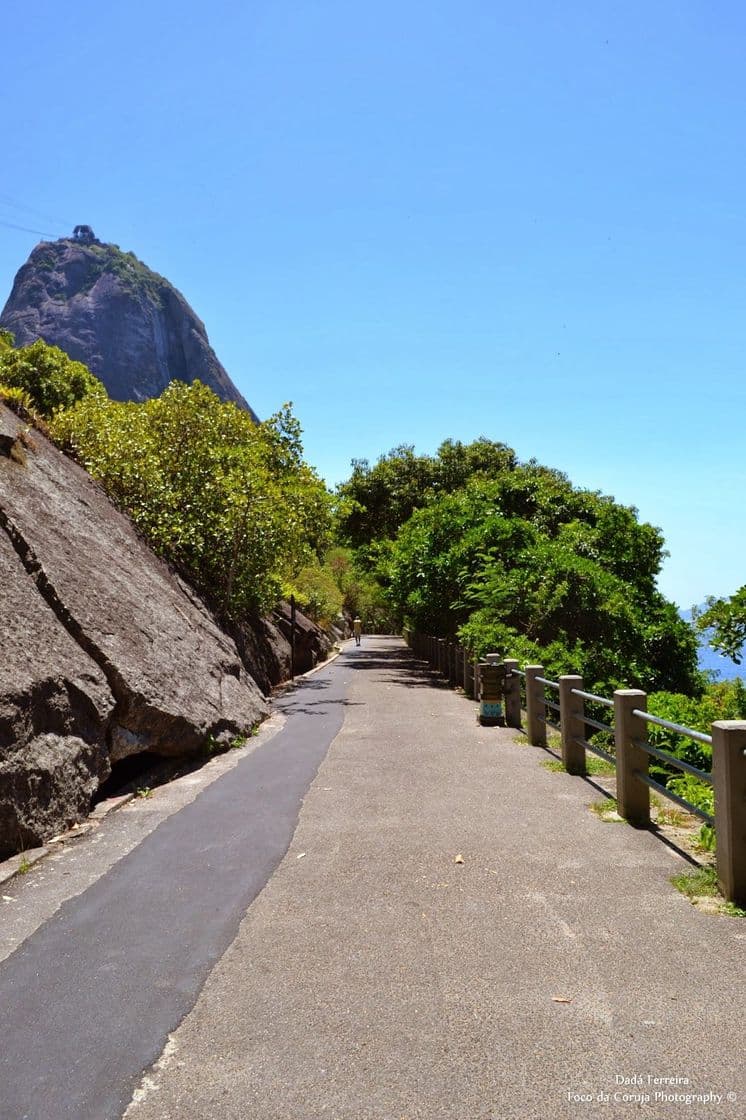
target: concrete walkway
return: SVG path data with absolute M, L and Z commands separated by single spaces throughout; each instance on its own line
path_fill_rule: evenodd
M 272 878 L 250 907 L 237 935 L 127 1114 L 129 1120 L 494 1120 L 564 1117 L 741 1117 L 746 1114 L 744 976 L 746 921 L 699 913 L 668 882 L 686 863 L 652 834 L 600 821 L 586 807 L 600 796 L 587 781 L 542 769 L 543 753 L 526 745 L 514 731 L 478 727 L 473 704 L 436 681 L 398 640 L 364 638 L 361 649 L 347 648 L 338 671 L 355 670 L 342 726 L 306 797 L 291 847 Z

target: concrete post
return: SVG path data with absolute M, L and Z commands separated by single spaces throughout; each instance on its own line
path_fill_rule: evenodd
M 462 648 L 461 679 L 464 693 L 467 697 L 470 695 L 469 686 L 469 656 L 468 651 L 464 648 Z
M 505 716 L 506 726 L 521 729 L 521 705 L 520 678 L 515 672 L 519 666 L 519 661 L 514 659 L 505 659 L 504 663 L 506 668 L 505 695 Z
M 437 667 L 441 675 L 445 673 L 447 651 L 445 639 L 438 639 L 438 663 Z
M 482 669 L 486 666 L 486 662 L 482 660 L 477 660 L 475 663 L 475 698 L 478 702 L 481 698 L 482 678 Z
M 559 680 L 559 693 L 562 761 L 568 773 L 578 775 L 586 775 L 586 751 L 576 740 L 585 738 L 584 709 L 584 700 L 572 694 L 572 690 L 583 690 L 583 678 L 576 675 L 560 675 Z
M 726 899 L 746 908 L 746 721 L 715 721 L 712 726 L 712 769 L 715 798 L 716 863 L 719 886 Z
M 542 677 L 544 673 L 544 666 L 536 665 L 526 666 L 525 686 L 526 690 L 526 732 L 529 743 L 536 746 L 545 747 L 547 742 L 546 735 L 545 717 L 546 709 L 544 702 L 544 686 L 536 682 L 536 677 Z
M 650 788 L 636 777 L 636 773 L 648 774 L 649 754 L 634 745 L 634 740 L 646 740 L 646 723 L 644 719 L 631 713 L 636 709 L 647 711 L 647 695 L 643 690 L 615 690 L 614 697 L 614 711 L 617 785 L 617 807 L 619 815 L 637 827 L 644 827 L 650 824 Z

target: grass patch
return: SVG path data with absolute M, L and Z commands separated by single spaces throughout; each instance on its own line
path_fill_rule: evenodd
M 661 808 L 657 813 L 657 823 L 664 824 L 674 827 L 683 827 L 690 821 L 690 817 L 686 813 L 679 809 L 671 808 Z
M 718 888 L 716 870 L 711 867 L 699 869 L 693 872 L 687 872 L 671 877 L 671 883 L 695 905 L 699 904 L 701 899 L 718 900 L 716 908 L 717 912 L 734 917 L 746 917 L 746 910 L 731 902 L 727 902 L 723 899 Z
M 591 803 L 590 808 L 599 818 L 606 823 L 623 821 L 618 815 L 617 804 L 614 798 L 609 797 L 597 802 Z
M 586 774 L 589 776 L 614 776 L 616 772 L 615 766 L 605 760 L 589 754 L 586 758 Z M 551 772 L 566 772 L 566 769 L 561 759 L 546 759 L 540 764 L 547 770 Z
M 606 760 L 594 755 L 588 755 L 586 761 L 586 770 L 588 775 L 595 776 L 615 776 L 616 772 L 616 766 Z
M 23 875 L 29 872 L 33 864 L 23 855 L 19 863 L 16 874 Z

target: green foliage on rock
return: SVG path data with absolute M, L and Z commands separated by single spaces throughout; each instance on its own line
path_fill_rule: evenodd
M 86 244 L 86 269 L 85 278 L 81 290 L 85 292 L 90 291 L 102 276 L 115 276 L 123 288 L 133 295 L 142 295 L 159 305 L 163 299 L 164 291 L 170 286 L 162 276 L 150 269 L 131 252 L 122 250 L 117 244 Z
M 275 605 L 287 580 L 312 561 L 326 543 L 330 520 L 330 499 L 322 482 L 303 459 L 300 428 L 287 405 L 266 423 L 256 424 L 245 410 L 221 401 L 206 385 L 172 382 L 159 398 L 140 403 L 113 401 L 102 395 L 88 396 L 71 408 L 54 416 L 52 434 L 101 483 L 118 506 L 131 517 L 156 552 L 175 565 L 225 617 L 233 617 L 247 610 L 263 610 Z
M 39 340 L 28 346 L 15 349 L 12 345 L 12 335 L 8 332 L 2 332 L 4 336 L 0 345 L 0 384 L 24 391 L 30 399 L 34 408 L 41 416 L 48 418 L 59 409 L 68 408 L 89 395 L 105 399 L 105 391 L 101 383 L 83 363 L 75 361 L 58 348 Z

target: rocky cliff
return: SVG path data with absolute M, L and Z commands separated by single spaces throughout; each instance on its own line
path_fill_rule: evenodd
M 73 237 L 39 244 L 19 271 L 0 319 L 0 326 L 13 332 L 17 346 L 27 345 L 39 339 L 59 347 L 74 359 L 84 362 L 103 382 L 113 399 L 139 401 L 159 395 L 171 380 L 202 381 L 224 400 L 234 401 L 257 418 L 235 386 L 210 346 L 205 328 L 182 295 L 165 279 L 149 269 L 131 253 L 97 240 L 89 227 L 76 227 Z
M 210 741 L 226 741 L 247 731 L 268 712 L 267 703 L 241 659 L 234 642 L 221 631 L 199 598 L 142 543 L 129 520 L 117 511 L 89 475 L 0 404 L 0 588 L 4 634 L 0 673 L 0 857 L 43 840 L 86 814 L 92 797 L 117 760 L 142 752 L 171 755 L 199 753 Z

